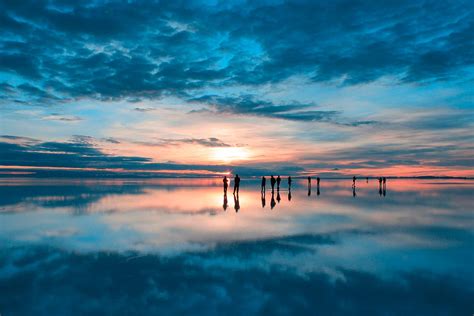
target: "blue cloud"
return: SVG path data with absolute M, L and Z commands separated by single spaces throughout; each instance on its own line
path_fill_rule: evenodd
M 158 98 L 167 94 L 185 96 L 197 89 L 238 85 L 258 85 L 282 81 L 294 75 L 303 75 L 317 82 L 335 81 L 347 85 L 370 82 L 385 76 L 391 76 L 402 82 L 420 83 L 443 80 L 467 80 L 473 76 L 467 69 L 474 65 L 474 6 L 472 2 L 462 0 L 445 3 L 431 0 L 384 2 L 340 0 L 329 3 L 325 1 L 271 2 L 248 2 L 243 5 L 213 5 L 199 1 L 195 3 L 168 1 L 143 3 L 127 2 L 24 1 L 3 2 L 0 7 L 2 12 L 0 40 L 0 69 L 7 74 L 19 76 L 37 88 L 39 93 L 54 100 L 55 94 L 67 98 L 90 97 L 100 99 L 145 98 Z

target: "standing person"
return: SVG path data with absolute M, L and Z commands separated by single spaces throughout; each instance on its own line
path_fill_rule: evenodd
M 261 187 L 261 192 L 265 192 L 266 188 L 266 180 L 265 176 L 262 176 Z
M 311 194 L 311 177 L 309 176 L 307 177 L 308 183 L 308 196 L 312 195 Z
M 366 177 L 366 183 L 368 183 L 369 179 L 370 178 Z
M 379 177 L 378 182 L 379 180 L 379 195 L 382 196 L 382 177 Z
M 356 185 L 356 178 L 357 177 L 353 176 L 353 182 L 352 186 L 355 187 Z
M 320 193 L 320 179 L 321 178 L 317 177 L 317 194 L 319 197 Z
M 278 174 L 276 181 L 277 183 L 277 190 L 278 192 L 280 188 L 281 178 Z
M 291 189 L 292 179 L 290 175 L 288 178 L 288 185 L 290 191 Z
M 272 192 L 274 192 L 274 188 L 276 181 L 273 175 L 271 175 L 271 182 Z
M 227 194 L 228 182 L 228 178 L 225 176 L 223 180 L 223 184 L 224 192 L 225 196 Z
M 239 193 L 240 183 L 240 178 L 237 173 L 234 179 L 234 187 L 233 194 L 235 195 L 236 191 L 238 196 Z

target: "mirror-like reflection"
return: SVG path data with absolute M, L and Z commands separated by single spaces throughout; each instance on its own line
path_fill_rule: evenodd
M 337 303 L 345 298 L 355 313 L 382 314 L 389 310 L 397 314 L 407 313 L 398 305 L 407 307 L 410 314 L 460 314 L 471 311 L 474 284 L 473 229 L 474 225 L 473 194 L 474 182 L 469 180 L 431 180 L 374 179 L 350 180 L 270 178 L 271 189 L 266 187 L 266 179 L 241 179 L 236 189 L 234 179 L 194 179 L 126 180 L 46 180 L 0 179 L 0 282 L 4 288 L 0 300 L 1 314 L 32 314 L 21 300 L 26 300 L 38 307 L 37 314 L 61 314 L 67 309 L 67 302 L 96 300 L 98 305 L 82 305 L 77 314 L 99 311 L 93 306 L 110 306 L 134 313 L 145 312 L 149 306 L 157 307 L 156 312 L 191 312 L 198 308 L 205 313 L 231 313 L 235 302 L 253 314 L 275 314 L 282 309 L 292 313 L 311 313 L 314 301 L 324 300 L 319 307 L 322 314 L 343 314 L 349 312 Z M 125 302 L 116 306 L 109 301 L 119 298 Z M 311 195 L 311 181 L 316 182 L 316 194 Z M 92 284 L 82 284 L 87 278 L 97 280 Z M 52 304 L 51 295 L 64 304 Z M 122 297 L 125 289 L 135 291 Z M 189 305 L 183 307 L 182 300 L 190 301 Z M 39 286 L 44 290 L 39 293 L 34 289 Z

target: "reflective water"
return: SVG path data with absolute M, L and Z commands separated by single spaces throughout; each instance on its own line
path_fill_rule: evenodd
M 388 180 L 386 190 L 380 190 L 377 180 L 359 180 L 354 191 L 351 180 L 322 180 L 319 193 L 314 179 L 309 193 L 306 180 L 294 180 L 290 194 L 285 178 L 279 193 L 275 190 L 273 198 L 267 182 L 267 190 L 263 200 L 258 180 L 243 179 L 238 200 L 234 198 L 230 187 L 226 202 L 220 179 L 103 180 L 45 180 L 1 179 L 0 185 L 0 315 L 109 314 L 232 314 L 391 315 L 471 315 L 474 310 L 474 180 Z

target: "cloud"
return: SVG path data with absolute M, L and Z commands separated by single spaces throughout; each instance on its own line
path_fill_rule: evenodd
M 290 104 L 274 104 L 273 102 L 256 99 L 254 95 L 244 95 L 236 97 L 225 97 L 214 95 L 206 95 L 199 97 L 190 99 L 187 101 L 197 103 L 206 104 L 211 106 L 211 111 L 218 113 L 227 113 L 262 116 L 281 119 L 299 121 L 329 121 L 340 113 L 336 111 L 332 111 L 312 110 L 316 105 L 312 103 L 307 104 L 303 104 L 296 101 Z M 198 112 L 209 111 L 206 109 L 201 110 L 193 110 L 194 113 Z
M 34 176 L 80 176 L 87 177 L 116 176 L 119 171 L 121 176 L 136 176 L 153 177 L 158 175 L 177 176 L 181 175 L 202 176 L 207 176 L 229 171 L 235 168 L 243 175 L 257 175 L 269 173 L 266 169 L 255 166 L 239 166 L 171 163 L 154 163 L 151 158 L 134 156 L 119 156 L 106 154 L 102 151 L 96 139 L 90 136 L 74 135 L 70 141 L 62 142 L 49 142 L 33 141 L 27 138 L 6 135 L 0 137 L 6 139 L 0 145 L 1 154 L 0 159 L 0 166 L 22 166 L 29 167 L 34 170 Z M 164 140 L 153 145 L 165 146 L 171 144 L 189 143 L 209 147 L 225 147 L 230 146 L 217 138 L 197 139 L 182 139 Z M 5 172 L 11 170 L 4 167 Z M 39 166 L 43 169 L 34 169 Z
M 42 117 L 43 120 L 57 121 L 70 122 L 74 122 L 81 121 L 82 119 L 81 117 L 77 116 L 62 115 L 57 113 L 52 113 L 52 114 L 45 116 Z
M 5 312 L 13 314 L 71 314 L 70 306 L 76 306 L 73 315 L 98 313 L 108 315 L 120 313 L 185 314 L 191 314 L 197 310 L 203 315 L 240 315 L 244 313 L 250 315 L 300 314 L 313 314 L 316 308 L 322 314 L 342 315 L 353 314 L 376 315 L 385 313 L 427 315 L 440 313 L 461 315 L 471 313 L 473 292 L 470 282 L 457 276 L 442 275 L 422 269 L 417 271 L 399 272 L 390 277 L 350 269 L 336 269 L 337 277 L 326 272 L 315 271 L 301 275 L 291 269 L 267 263 L 264 268 L 254 267 L 251 263 L 253 256 L 241 258 L 238 263 L 241 268 L 232 268 L 233 252 L 217 249 L 213 254 L 221 259 L 219 268 L 209 268 L 203 255 L 186 254 L 182 256 L 164 257 L 148 254 L 121 254 L 112 252 L 84 253 L 57 249 L 53 247 L 28 246 L 7 248 L 0 253 L 0 258 L 4 265 L 1 271 L 3 285 L 10 290 L 0 297 L 0 303 Z M 269 253 L 273 246 L 261 244 Z M 92 275 L 96 282 L 89 282 Z
M 55 3 L 40 1 L 5 2 L 1 4 L 0 69 L 10 75 L 19 77 L 38 89 L 30 93 L 45 94 L 44 98 L 57 101 L 55 96 L 68 99 L 85 97 L 103 100 L 123 99 L 159 98 L 165 95 L 186 96 L 198 89 L 218 87 L 263 85 L 283 81 L 293 76 L 304 76 L 313 81 L 352 85 L 367 83 L 385 77 L 395 78 L 398 82 L 419 83 L 449 80 L 471 80 L 473 75 L 467 70 L 474 65 L 474 23 L 472 19 L 474 8 L 472 1 L 461 0 L 447 3 L 431 0 L 382 3 L 339 0 L 330 3 L 323 1 L 271 2 L 247 2 L 243 5 L 213 5 L 200 1 L 184 6 L 168 1 L 140 3 L 118 2 L 86 2 L 63 1 Z M 310 113 L 284 116 L 296 120 L 319 119 L 318 113 Z

